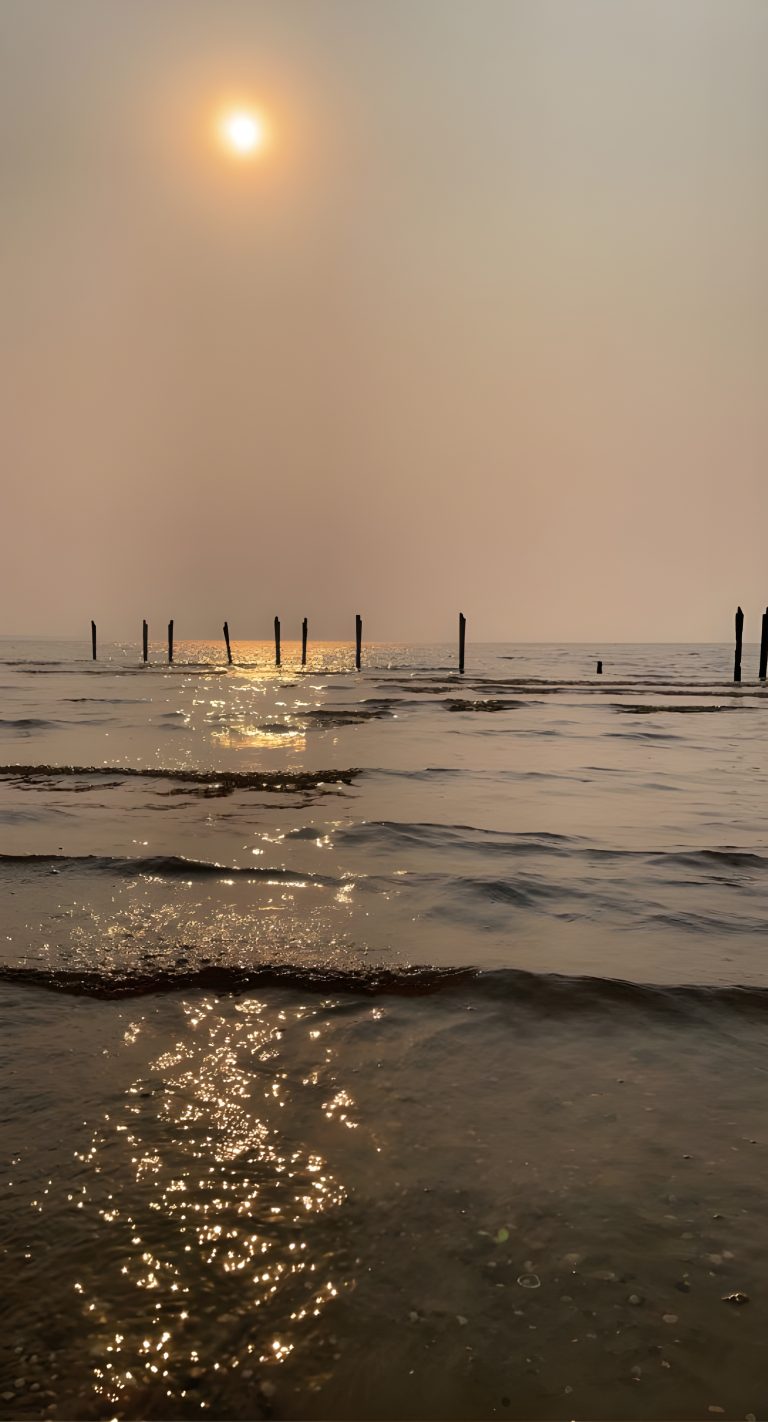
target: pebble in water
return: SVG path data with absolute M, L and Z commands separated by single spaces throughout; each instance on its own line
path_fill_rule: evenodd
M 735 1291 L 722 1296 L 722 1300 L 736 1305 L 742 1305 L 749 1302 L 749 1297 L 747 1294 L 740 1291 Z
M 667 1313 L 662 1316 L 664 1322 L 668 1324 L 674 1324 L 678 1322 L 678 1315 Z
M 522 1274 L 517 1278 L 517 1282 L 521 1287 L 529 1289 L 535 1289 L 540 1287 L 540 1280 L 538 1276 L 534 1274 Z

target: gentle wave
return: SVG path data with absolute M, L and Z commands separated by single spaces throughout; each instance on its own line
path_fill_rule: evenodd
M 606 847 L 584 838 L 550 831 L 512 832 L 482 828 L 465 824 L 382 821 L 363 821 L 339 827 L 333 837 L 338 844 L 363 845 L 398 849 L 402 848 L 461 849 L 506 857 L 553 856 L 596 862 L 643 862 L 660 867 L 673 867 L 700 870 L 720 867 L 727 869 L 768 869 L 768 854 L 731 846 L 662 849 Z M 287 837 L 301 837 L 304 831 L 291 831 Z M 308 834 L 315 838 L 317 832 L 313 827 Z
M 291 772 L 279 771 L 243 771 L 235 770 L 219 771 L 185 768 L 113 766 L 89 766 L 38 764 L 0 764 L 0 779 L 16 778 L 27 780 L 73 777 L 93 778 L 97 777 L 159 779 L 219 788 L 224 793 L 241 788 L 288 792 L 314 789 L 337 785 L 350 785 L 362 772 L 358 769 Z
M 707 705 L 683 705 L 614 703 L 612 709 L 622 713 L 637 715 L 664 714 L 709 714 L 723 712 L 741 711 L 747 709 L 755 710 L 759 708 L 752 706 L 746 707 L 738 704 L 726 705 L 717 704 Z
M 410 966 L 359 970 L 336 970 L 289 963 L 270 963 L 247 967 L 207 964 L 192 968 L 111 973 L 101 970 L 73 970 L 0 965 L 0 982 L 105 999 L 198 990 L 233 993 L 273 987 L 327 993 L 345 993 L 370 996 L 429 995 L 459 990 L 490 1001 L 520 1005 L 551 1014 L 619 1007 L 692 1016 L 706 1009 L 762 1013 L 768 1010 L 768 988 L 756 985 L 652 984 L 613 978 L 536 973 L 520 969 L 481 970 L 469 967 Z
M 135 857 L 33 853 L 27 854 L 0 853 L 0 867 L 48 866 L 52 871 L 68 870 L 98 872 L 124 877 L 146 876 L 191 879 L 195 878 L 224 880 L 238 879 L 273 882 L 306 883 L 335 888 L 346 882 L 333 876 L 309 872 L 259 866 L 238 867 L 173 855 L 139 856 Z
M 24 730 L 33 730 L 53 729 L 63 723 L 56 720 L 37 717 L 4 718 L 0 717 L 0 728 L 4 728 Z
M 333 836 L 335 844 L 397 851 L 410 849 L 459 850 L 504 858 L 557 857 L 597 864 L 642 862 L 658 868 L 678 868 L 700 872 L 713 869 L 768 871 L 768 854 L 733 846 L 671 849 L 618 848 L 606 847 L 582 838 L 547 831 L 513 832 L 478 828 L 470 825 L 422 822 L 364 821 L 337 827 Z M 302 870 L 233 865 L 172 854 L 153 856 L 70 855 L 61 853 L 8 853 L 0 853 L 0 865 L 26 865 L 43 864 L 85 867 L 122 874 L 147 873 L 196 876 L 275 877 L 284 873 L 291 878 L 321 879 L 328 884 L 342 882 L 331 876 L 319 876 Z M 500 885 L 490 876 L 468 881 L 455 869 L 443 876 L 460 887 L 468 885 L 494 892 Z M 287 831 L 286 839 L 316 841 L 318 827 L 311 825 Z M 434 877 L 413 871 L 408 877 L 412 881 Z M 554 883 L 548 886 L 550 893 L 558 893 L 564 885 Z M 566 885 L 568 892 L 573 892 L 574 885 Z

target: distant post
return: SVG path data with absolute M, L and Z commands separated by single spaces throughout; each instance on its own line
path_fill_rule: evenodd
M 172 618 L 168 624 L 168 663 L 173 664 L 174 644 L 174 622 Z
M 358 672 L 361 668 L 362 636 L 362 618 L 360 614 L 356 614 L 355 622 L 356 634 L 355 665 Z
M 275 649 L 275 664 L 278 669 L 281 665 L 281 651 L 280 628 L 280 622 L 279 617 L 275 616 L 274 621 Z
M 602 660 L 597 660 L 596 674 L 603 674 L 603 664 Z
M 91 620 L 92 659 L 95 661 L 97 658 L 97 633 L 95 621 Z
M 459 617 L 459 672 L 463 674 L 465 669 L 465 652 L 466 630 L 466 619 L 463 613 L 460 612 Z
M 734 672 L 734 683 L 741 683 L 741 671 L 742 649 L 744 615 L 740 606 L 738 606 L 735 618 L 735 634 L 736 638 L 735 647 Z
M 764 681 L 768 672 L 768 610 L 767 608 L 762 617 L 761 641 L 759 671 L 759 678 Z
M 143 662 L 146 664 L 148 661 L 148 624 L 146 620 L 143 620 L 142 629 Z
M 232 658 L 229 633 L 228 622 L 224 622 L 223 631 L 226 647 L 228 663 L 230 666 L 232 663 Z
M 308 620 L 305 616 L 302 622 L 302 640 L 301 663 L 302 667 L 306 666 L 307 654 Z

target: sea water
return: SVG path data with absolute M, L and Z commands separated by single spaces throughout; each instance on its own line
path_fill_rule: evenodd
M 766 691 L 753 679 L 734 688 L 726 646 L 470 646 L 463 677 L 453 647 L 368 646 L 358 674 L 350 647 L 311 644 L 307 668 L 289 643 L 279 670 L 266 644 L 235 644 L 230 668 L 219 645 L 178 643 L 173 667 L 157 645 L 144 667 L 134 646 L 104 646 L 95 664 L 82 644 L 0 641 L 0 1000 L 3 1012 L 0 1415 L 6 1418 L 649 1418 L 766 1415 L 766 1048 L 768 1044 Z

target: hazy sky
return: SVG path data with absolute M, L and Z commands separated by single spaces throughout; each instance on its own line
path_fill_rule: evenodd
M 94 615 L 103 637 L 130 635 L 147 615 L 156 631 L 173 615 L 178 636 L 216 634 L 226 616 L 236 637 L 269 635 L 277 611 L 288 634 L 306 612 L 315 636 L 351 634 L 356 610 L 364 614 L 366 638 L 453 638 L 459 607 L 476 639 L 730 639 L 736 601 L 743 603 L 750 638 L 768 598 L 768 10 L 766 0 L 0 0 L 0 383 L 3 475 L 0 632 L 80 633 Z M 212 116 L 228 101 L 251 101 L 268 116 L 274 141 L 258 162 L 234 163 L 210 139 Z

